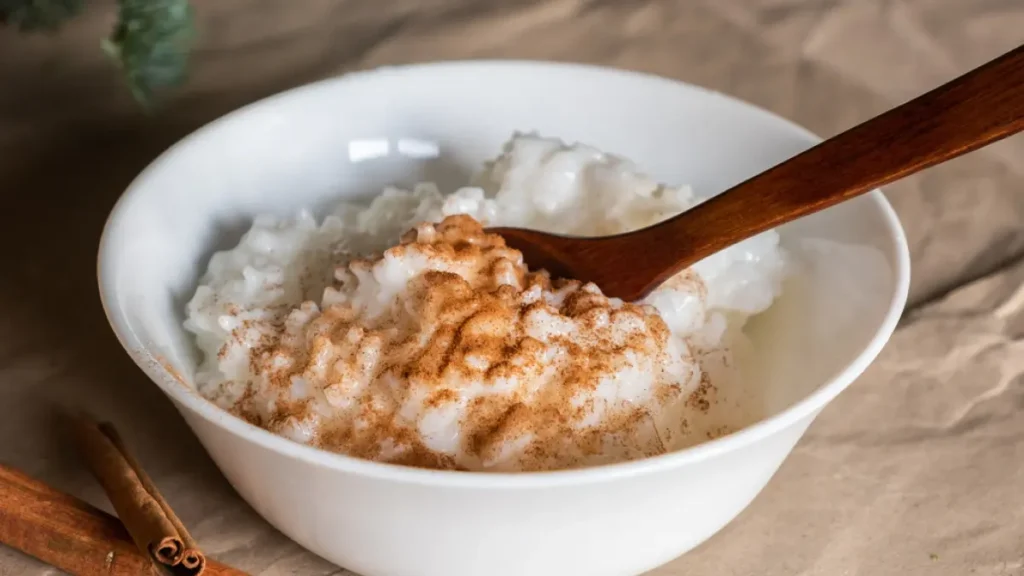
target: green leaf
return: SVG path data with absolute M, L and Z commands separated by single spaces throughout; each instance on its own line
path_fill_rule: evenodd
M 85 0 L 0 0 L 0 22 L 11 25 L 24 32 L 37 31 L 52 31 L 57 29 L 62 23 L 81 12 Z
M 146 107 L 155 106 L 169 90 L 180 85 L 186 79 L 188 59 L 194 34 L 192 9 L 187 0 L 119 0 L 119 19 L 110 37 L 103 42 L 103 49 L 118 62 L 136 99 Z

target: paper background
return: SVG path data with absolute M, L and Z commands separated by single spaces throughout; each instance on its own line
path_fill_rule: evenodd
M 112 0 L 94 0 L 88 13 L 56 35 L 28 38 L 0 30 L 0 181 L 4 202 L 0 295 L 0 460 L 108 509 L 99 490 L 53 431 L 54 405 L 83 406 L 115 421 L 208 554 L 259 576 L 349 574 L 305 552 L 266 525 L 231 491 L 167 401 L 124 356 L 102 317 L 94 281 L 95 249 L 104 218 L 121 190 L 148 161 L 184 134 L 230 109 L 285 88 L 349 70 L 386 64 L 456 58 L 509 57 L 591 62 L 648 71 L 710 87 L 755 103 L 828 137 L 1024 42 L 1024 2 L 1017 0 L 223 0 L 198 2 L 200 39 L 190 84 L 170 108 L 150 119 L 138 112 L 97 44 L 114 19 Z M 1017 137 L 902 182 L 887 190 L 911 238 L 914 272 L 911 310 L 876 364 L 823 413 L 765 491 L 736 521 L 700 548 L 651 574 L 657 576 L 838 575 L 1018 576 L 1024 573 L 1024 265 L 1024 142 Z M 0 574 L 43 575 L 56 571 L 0 546 Z

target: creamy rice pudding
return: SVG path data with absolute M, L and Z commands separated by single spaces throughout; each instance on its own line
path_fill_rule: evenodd
M 519 254 L 483 226 L 519 226 L 580 235 L 604 235 L 646 227 L 691 207 L 698 201 L 688 188 L 673 188 L 651 181 L 626 161 L 585 146 L 531 136 L 515 136 L 472 184 L 445 196 L 432 184 L 419 184 L 411 190 L 388 189 L 368 204 L 344 203 L 319 223 L 306 211 L 292 218 L 259 217 L 235 249 L 215 254 L 188 308 L 187 326 L 206 357 L 196 378 L 199 393 L 249 421 L 293 440 L 366 459 L 433 468 L 485 471 L 525 471 L 570 468 L 646 457 L 693 444 L 746 424 L 754 416 L 737 390 L 735 350 L 745 344 L 740 331 L 746 318 L 767 308 L 779 293 L 785 265 L 774 231 L 750 239 L 701 262 L 668 281 L 642 302 L 626 303 L 603 296 L 598 287 L 529 270 Z

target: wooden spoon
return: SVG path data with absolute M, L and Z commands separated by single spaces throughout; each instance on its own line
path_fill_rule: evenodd
M 509 245 L 521 251 L 530 268 L 547 270 L 555 277 L 573 278 L 597 284 L 608 295 L 631 301 L 640 299 L 668 278 L 709 255 L 772 228 L 826 208 L 1011 135 L 1024 129 L 1024 45 L 930 92 L 836 136 L 668 220 L 641 230 L 613 236 L 591 238 L 569 237 L 516 228 L 494 228 L 487 231 L 503 235 Z

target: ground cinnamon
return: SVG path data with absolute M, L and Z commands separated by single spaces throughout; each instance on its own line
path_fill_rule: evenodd
M 138 576 L 157 573 L 150 556 L 141 552 L 122 523 L 115 518 L 81 500 L 58 491 L 14 469 L 0 465 L 0 542 L 36 558 L 72 575 L 81 576 Z M 204 576 L 248 576 L 243 572 L 211 560 L 205 566 Z
M 198 546 L 137 461 L 127 449 L 114 428 L 108 424 L 98 424 L 87 418 L 81 417 L 76 420 L 76 437 L 84 460 L 105 491 L 119 517 L 140 550 L 148 553 L 154 562 L 180 575 L 197 576 L 203 573 L 206 561 Z

